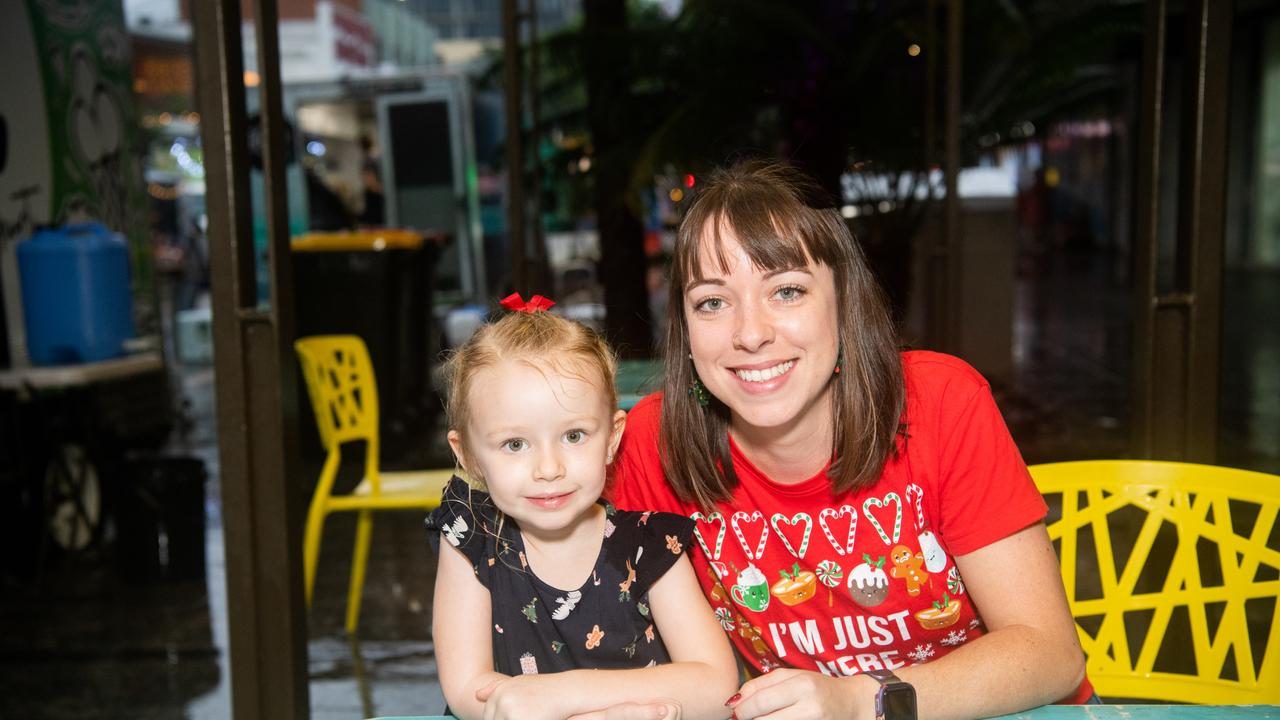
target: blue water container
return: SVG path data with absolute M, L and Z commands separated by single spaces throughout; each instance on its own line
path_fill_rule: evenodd
M 34 365 L 54 365 L 98 361 L 124 355 L 124 341 L 134 336 L 128 251 L 124 239 L 101 224 L 95 222 L 42 230 L 17 246 L 29 356 Z

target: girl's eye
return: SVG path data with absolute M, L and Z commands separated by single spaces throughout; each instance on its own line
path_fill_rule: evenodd
M 516 438 L 505 441 L 502 445 L 502 448 L 510 452 L 520 452 L 528 447 L 528 442 L 522 439 Z
M 586 438 L 586 434 L 584 431 L 575 429 L 567 432 L 564 437 L 569 444 L 574 445 L 584 442 Z
M 779 299 L 785 302 L 793 302 L 800 299 L 806 293 L 805 289 L 799 286 L 792 285 L 781 288 L 775 292 Z
M 694 306 L 695 311 L 705 313 L 714 313 L 724 308 L 724 299 L 712 296 L 704 299 L 695 303 Z

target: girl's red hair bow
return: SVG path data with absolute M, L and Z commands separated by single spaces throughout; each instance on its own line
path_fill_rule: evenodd
M 553 306 L 555 302 L 541 295 L 535 295 L 527 302 L 522 299 L 519 293 L 513 293 L 499 302 L 505 308 L 512 311 L 529 313 L 546 311 Z

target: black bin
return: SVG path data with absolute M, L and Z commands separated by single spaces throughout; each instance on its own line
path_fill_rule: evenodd
M 335 233 L 313 233 L 293 238 L 292 249 L 297 337 L 332 334 L 359 335 L 368 347 L 377 381 L 380 407 L 380 427 L 384 449 L 394 453 L 397 442 L 405 440 L 426 418 L 431 389 L 429 381 L 432 281 L 438 248 L 435 243 L 425 243 L 422 235 L 413 231 L 385 229 Z M 321 449 L 304 381 L 299 374 L 299 433 L 302 452 L 311 458 L 321 455 Z
M 125 464 L 115 506 L 115 557 L 118 571 L 127 581 L 144 582 L 202 579 L 205 573 L 205 537 L 206 525 L 205 500 L 206 468 L 201 460 L 189 457 L 154 457 L 128 460 Z

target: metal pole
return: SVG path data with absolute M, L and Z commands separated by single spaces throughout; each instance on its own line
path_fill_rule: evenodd
M 530 290 L 526 256 L 525 235 L 524 158 L 522 135 L 523 128 L 522 87 L 522 61 L 520 51 L 520 16 L 517 0 L 502 0 L 503 40 L 503 69 L 506 122 L 506 158 L 508 177 L 507 234 L 509 249 L 511 284 L 516 291 L 526 292 Z
M 959 349 L 959 334 L 958 321 L 962 299 L 961 271 L 962 221 L 957 179 L 960 166 L 961 65 L 962 58 L 963 0 L 947 0 L 947 48 L 944 153 L 945 191 L 942 232 L 931 254 L 929 330 L 934 348 L 954 352 Z
M 282 405 L 293 385 L 291 369 L 282 367 L 281 305 L 288 306 L 290 285 L 278 266 L 274 283 L 277 311 L 262 312 L 257 307 L 242 59 L 240 3 L 236 0 L 211 0 L 192 4 L 201 133 L 205 158 L 220 465 L 228 602 L 232 709 L 235 719 L 308 718 L 305 615 L 300 550 L 300 529 L 287 484 L 288 462 L 296 450 Z M 260 0 L 257 16 L 260 75 L 268 79 L 263 89 L 264 147 L 268 176 L 268 218 L 274 259 L 279 261 L 284 200 L 272 187 L 283 189 L 275 1 Z
M 1231 37 L 1234 8 L 1233 0 L 1196 0 L 1187 4 L 1188 48 L 1193 48 L 1196 56 L 1188 59 L 1184 90 L 1182 165 L 1186 173 L 1180 194 L 1179 245 L 1186 254 L 1187 287 L 1195 302 L 1188 320 L 1187 370 L 1186 460 L 1207 463 L 1216 461 L 1222 294 L 1222 278 L 1226 228 L 1228 134 L 1230 85 Z
M 533 154 L 531 172 L 532 256 L 533 260 L 531 289 L 540 289 L 544 292 L 551 291 L 542 218 L 542 178 L 540 158 L 540 145 L 542 138 L 539 89 L 540 77 L 540 45 L 538 33 L 538 17 L 537 0 L 528 0 L 527 14 L 529 25 L 530 62 L 529 81 L 529 100 L 531 119 L 531 131 L 530 138 Z
M 1152 0 L 1146 18 L 1137 197 L 1139 211 L 1135 241 L 1137 308 L 1135 328 L 1134 449 L 1138 456 L 1212 463 L 1216 455 L 1223 252 L 1226 217 L 1226 170 L 1230 49 L 1233 3 L 1229 0 L 1195 0 L 1184 7 L 1187 37 L 1181 112 L 1174 275 L 1170 287 L 1161 287 L 1157 274 L 1160 240 L 1158 236 L 1160 154 L 1163 113 L 1163 77 L 1167 42 L 1165 28 L 1171 10 L 1165 0 Z

